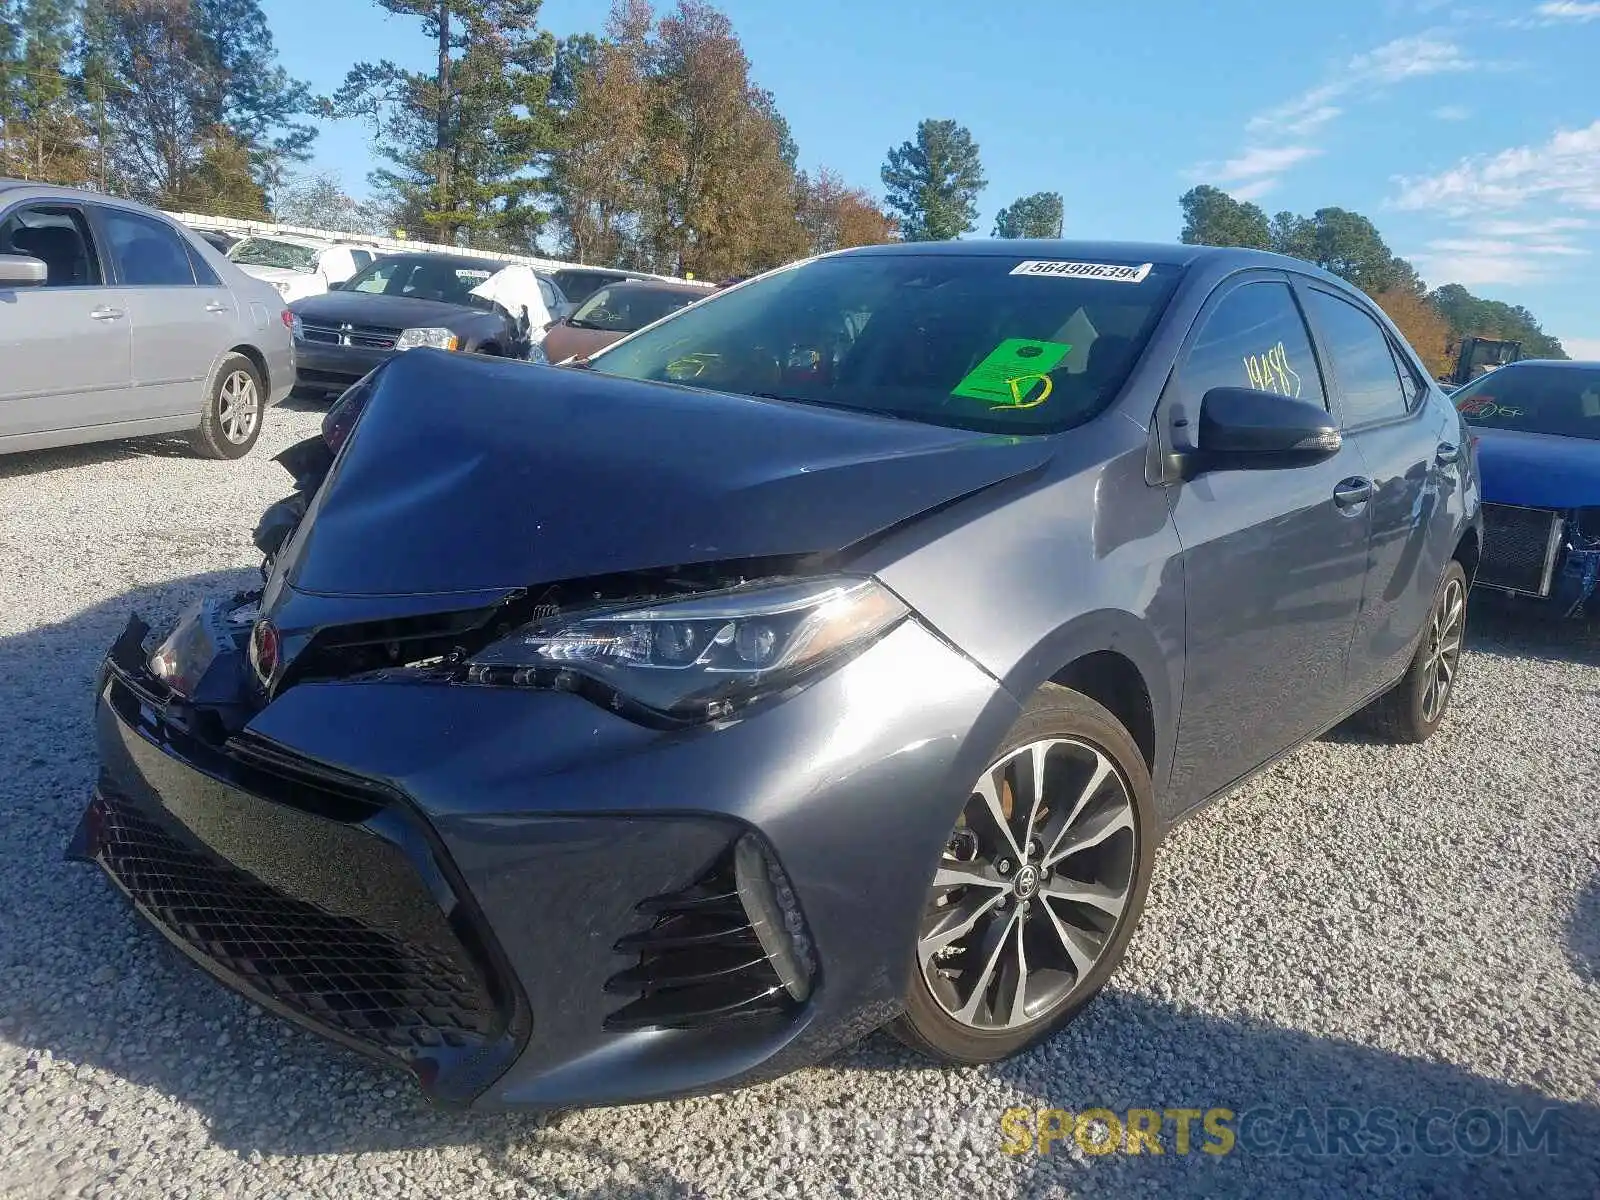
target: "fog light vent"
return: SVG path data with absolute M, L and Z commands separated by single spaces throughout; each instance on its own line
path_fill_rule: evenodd
M 639 912 L 656 918 L 650 928 L 625 936 L 616 945 L 619 952 L 638 955 L 637 963 L 608 980 L 606 990 L 634 997 L 605 1021 L 609 1029 L 696 1027 L 735 1017 L 787 1015 L 811 994 L 816 970 L 814 950 L 793 886 L 761 839 L 747 834 L 722 854 L 710 870 L 687 889 L 642 901 Z

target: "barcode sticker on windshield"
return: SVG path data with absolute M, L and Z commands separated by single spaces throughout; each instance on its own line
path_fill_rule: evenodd
M 1029 260 L 1020 263 L 1008 273 L 1012 275 L 1042 276 L 1096 280 L 1137 284 L 1146 279 L 1153 267 L 1153 263 L 1146 263 L 1136 266 L 1120 264 L 1060 261 L 1050 260 Z

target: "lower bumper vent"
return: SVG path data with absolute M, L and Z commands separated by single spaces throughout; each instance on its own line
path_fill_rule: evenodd
M 656 918 L 650 928 L 622 937 L 616 950 L 638 956 L 637 964 L 611 977 L 605 990 L 635 997 L 606 1019 L 607 1029 L 693 1028 L 728 1019 L 789 1013 L 808 997 L 815 975 L 815 960 L 795 896 L 781 868 L 753 835 L 747 835 L 729 848 L 699 880 L 681 891 L 650 898 L 637 906 L 641 914 Z

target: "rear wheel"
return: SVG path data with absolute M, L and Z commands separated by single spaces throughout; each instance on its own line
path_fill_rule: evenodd
M 1106 709 L 1079 693 L 1048 684 L 1035 696 L 973 788 L 934 870 L 914 953 L 912 979 L 903 1014 L 891 1028 L 899 1039 L 936 1059 L 963 1064 L 990 1062 L 1012 1055 L 1061 1028 L 1100 990 L 1120 960 L 1141 912 L 1152 865 L 1155 823 L 1149 770 L 1132 738 Z
M 248 454 L 258 439 L 265 410 L 264 387 L 254 365 L 241 354 L 229 354 L 218 371 L 199 426 L 191 436 L 192 445 L 201 456 L 217 459 L 236 459 Z
M 1467 591 L 1466 575 L 1460 563 L 1452 560 L 1445 571 L 1411 666 L 1401 681 L 1362 712 L 1363 722 L 1383 739 L 1397 743 L 1420 743 L 1431 737 L 1443 720 L 1453 688 L 1464 639 Z

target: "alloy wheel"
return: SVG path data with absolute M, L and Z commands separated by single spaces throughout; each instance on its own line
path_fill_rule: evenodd
M 1016 748 L 990 767 L 977 782 L 940 859 L 918 937 L 917 962 L 933 998 L 957 1022 L 980 1031 L 1006 1031 L 1034 1023 L 1058 1010 L 1085 980 L 1114 937 L 1133 892 L 1139 848 L 1133 798 L 1124 777 L 1106 753 L 1080 738 L 1050 738 Z
M 219 393 L 218 410 L 218 423 L 225 438 L 234 445 L 241 445 L 249 441 L 256 429 L 260 416 L 260 404 L 256 381 L 247 371 L 235 370 L 224 379 Z
M 1430 617 L 1423 664 L 1421 707 L 1424 721 L 1431 724 L 1438 720 L 1448 699 L 1463 641 L 1465 605 L 1465 588 L 1458 579 L 1451 578 L 1439 598 Z

